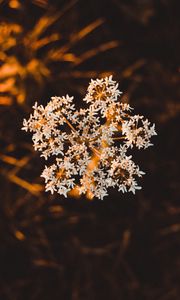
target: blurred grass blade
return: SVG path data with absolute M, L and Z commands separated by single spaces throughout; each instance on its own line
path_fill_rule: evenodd
M 59 11 L 56 13 L 55 13 L 52 11 L 48 12 L 48 14 L 41 17 L 39 21 L 38 21 L 33 29 L 29 34 L 28 36 L 28 40 L 35 40 L 39 38 L 39 36 L 43 34 L 48 28 L 65 14 L 68 10 L 72 8 L 73 4 L 74 6 L 78 0 L 74 0 L 72 1 L 71 1 L 66 5 Z
M 96 56 L 97 55 L 108 50 L 115 48 L 119 46 L 119 42 L 117 41 L 112 41 L 102 44 L 99 46 L 93 49 L 89 50 L 81 55 L 82 56 L 77 57 L 77 59 L 74 63 L 74 67 L 75 66 L 82 64 L 85 61 Z
M 74 33 L 70 38 L 69 42 L 61 47 L 59 49 L 55 50 L 54 49 L 48 52 L 47 59 L 50 59 L 55 61 L 58 60 L 63 60 L 63 56 L 66 52 L 70 50 L 70 48 L 74 45 L 79 41 L 84 38 L 93 31 L 101 25 L 103 24 L 104 20 L 101 18 L 91 23 L 82 29 L 78 32 Z
M 32 194 L 37 196 L 45 189 L 39 184 L 32 184 L 17 176 L 13 174 L 9 174 L 8 178 L 9 178 L 10 181 L 16 184 L 30 192 Z

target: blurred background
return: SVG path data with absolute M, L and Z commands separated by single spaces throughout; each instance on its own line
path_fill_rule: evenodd
M 98 0 L 49 1 L 45 0 L 0 0 L 0 196 L 0 300 L 54 300 L 58 299 L 87 300 L 114 299 L 121 300 L 180 300 L 179 282 L 180 278 L 180 218 L 179 196 L 180 192 L 179 160 L 180 68 L 180 45 L 179 41 L 180 33 L 179 1 L 171 0 Z M 32 148 L 31 135 L 21 131 L 23 118 L 28 118 L 35 100 L 42 104 L 46 104 L 52 95 L 75 95 L 77 107 L 81 106 L 90 79 L 110 75 L 119 83 L 120 90 L 124 92 L 122 98 L 135 108 L 135 113 L 144 115 L 156 124 L 158 136 L 153 139 L 154 146 L 136 154 L 135 160 L 146 173 L 140 183 L 144 188 L 134 196 L 129 194 L 124 195 L 111 189 L 109 195 L 104 201 L 71 198 L 65 199 L 58 195 L 52 195 L 44 192 L 44 182 L 40 176 L 44 162 Z

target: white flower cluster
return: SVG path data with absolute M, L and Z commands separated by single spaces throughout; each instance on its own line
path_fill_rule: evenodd
M 121 93 L 118 89 L 118 85 L 111 76 L 103 79 L 91 80 L 84 101 L 88 104 L 86 108 L 76 110 L 73 101 L 73 97 L 52 97 L 50 102 L 44 107 L 36 103 L 33 107 L 34 111 L 28 120 L 24 120 L 22 129 L 33 132 L 32 138 L 35 150 L 40 151 L 46 160 L 50 157 L 54 159 L 54 163 L 48 167 L 46 166 L 41 176 L 45 178 L 46 190 L 52 193 L 56 192 L 65 196 L 86 194 L 88 198 L 96 197 L 101 199 L 108 194 L 107 189 L 110 187 L 117 187 L 119 191 L 125 192 L 130 191 L 134 193 L 136 190 L 142 188 L 137 185 L 136 178 L 141 176 L 145 173 L 139 170 L 139 166 L 134 163 L 131 156 L 127 154 L 129 150 L 134 147 L 141 148 L 146 148 L 151 145 L 150 138 L 156 134 L 154 125 L 150 125 L 149 121 L 142 116 L 138 115 L 131 115 L 132 108 L 127 104 L 118 102 L 118 98 Z

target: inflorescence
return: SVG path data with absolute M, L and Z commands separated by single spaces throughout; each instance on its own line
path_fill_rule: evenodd
M 88 104 L 88 108 L 83 108 L 76 110 L 73 101 L 73 97 L 66 96 L 60 97 L 52 97 L 50 102 L 44 107 L 36 102 L 33 107 L 34 111 L 28 120 L 24 119 L 22 130 L 33 132 L 33 139 L 34 148 L 42 153 L 41 156 L 47 160 L 53 157 L 54 163 L 49 166 L 45 166 L 41 176 L 45 179 L 46 186 L 46 190 L 52 193 L 56 192 L 65 196 L 86 194 L 87 199 L 95 197 L 102 199 L 109 194 L 107 189 L 111 187 L 117 187 L 119 191 L 126 192 L 134 192 L 142 188 L 137 183 L 136 178 L 140 177 L 144 174 L 132 160 L 132 156 L 127 153 L 134 147 L 145 149 L 152 145 L 150 142 L 151 136 L 156 135 L 155 124 L 151 125 L 149 121 L 142 116 L 131 114 L 132 108 L 126 103 L 121 103 L 117 100 L 121 94 L 118 88 L 118 84 L 110 76 L 103 79 L 91 80 L 84 101 Z

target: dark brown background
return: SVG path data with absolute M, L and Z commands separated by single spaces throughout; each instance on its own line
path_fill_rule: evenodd
M 91 300 L 95 299 L 150 300 L 178 300 L 180 296 L 179 286 L 180 274 L 179 244 L 180 240 L 179 205 L 179 135 L 180 89 L 179 38 L 180 34 L 179 1 L 167 0 L 145 0 L 123 1 L 119 0 L 91 1 L 49 1 L 44 0 L 24 1 L 1 1 L 0 6 L 0 127 L 1 198 L 0 203 L 0 300 L 17 300 L 82 299 Z M 68 94 L 76 96 L 76 105 L 80 106 L 90 78 L 112 74 L 119 83 L 120 89 L 124 91 L 123 100 L 129 102 L 137 114 L 143 114 L 156 124 L 157 137 L 152 138 L 155 146 L 135 154 L 135 160 L 147 174 L 141 179 L 142 190 L 137 192 L 135 196 L 128 194 L 124 195 L 112 189 L 105 200 L 65 199 L 61 196 L 44 193 L 44 183 L 40 176 L 44 162 L 33 150 L 31 136 L 21 131 L 23 117 L 27 118 L 36 99 L 40 103 L 46 104 L 50 96 Z M 49 23 L 46 30 L 38 35 L 39 21 L 45 14 Z M 58 34 L 56 41 L 49 42 L 51 34 Z M 42 39 L 46 39 L 46 44 L 41 45 Z M 70 48 L 62 48 L 70 42 Z M 86 29 L 86 36 L 81 30 Z M 58 17 L 50 23 L 54 16 Z M 88 34 L 86 25 L 90 29 Z M 61 48 L 61 52 L 56 51 Z

